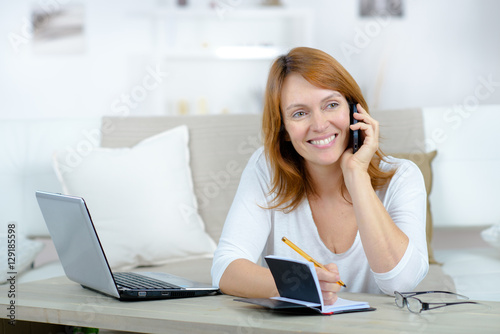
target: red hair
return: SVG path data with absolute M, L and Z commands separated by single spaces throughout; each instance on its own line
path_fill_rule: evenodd
M 307 172 L 303 159 L 295 150 L 290 141 L 286 141 L 286 132 L 282 118 L 281 106 L 281 94 L 284 81 L 289 73 L 298 73 L 313 85 L 324 89 L 335 90 L 342 94 L 348 102 L 357 102 L 369 113 L 368 107 L 359 87 L 356 82 L 340 63 L 326 53 L 316 49 L 304 47 L 299 47 L 291 50 L 288 54 L 278 57 L 272 65 L 269 74 L 265 94 L 263 117 L 263 137 L 265 153 L 271 167 L 271 193 L 273 200 L 269 208 L 291 211 L 295 209 L 308 194 L 315 194 L 310 177 Z M 367 169 L 374 189 L 379 189 L 386 185 L 394 174 L 394 170 L 386 172 L 380 170 L 379 163 L 385 155 L 378 149 Z M 344 195 L 346 189 L 344 183 L 341 190 Z

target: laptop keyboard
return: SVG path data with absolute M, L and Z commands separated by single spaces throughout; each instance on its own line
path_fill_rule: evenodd
M 178 286 L 162 281 L 147 277 L 136 273 L 130 272 L 119 272 L 113 274 L 114 277 L 117 284 L 120 288 L 132 289 L 137 290 L 137 289 L 141 290 L 148 289 L 154 290 L 175 289 L 181 289 Z

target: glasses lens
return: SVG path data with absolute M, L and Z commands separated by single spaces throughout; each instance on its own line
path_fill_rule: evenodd
M 395 302 L 398 307 L 402 308 L 404 305 L 404 298 L 399 292 L 395 292 Z
M 407 300 L 407 306 L 410 311 L 414 313 L 420 313 L 422 309 L 422 303 L 417 298 L 411 297 L 409 297 L 405 300 Z

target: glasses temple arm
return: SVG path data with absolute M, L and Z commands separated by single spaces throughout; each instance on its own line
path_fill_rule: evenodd
M 469 297 L 453 292 L 447 291 L 441 291 L 437 290 L 435 291 L 425 291 L 405 292 L 399 292 L 395 291 L 395 293 L 399 293 L 401 296 L 406 297 L 410 297 L 423 294 L 439 293 L 455 295 L 456 296 L 458 296 L 464 299 L 469 299 Z
M 421 302 L 422 306 L 422 310 L 428 310 L 435 309 L 451 305 L 466 304 L 478 304 L 477 302 L 469 301 L 461 301 L 463 302 L 458 302 L 440 303 L 433 303 Z M 437 305 L 440 304 L 442 305 L 431 307 L 429 306 L 432 305 Z

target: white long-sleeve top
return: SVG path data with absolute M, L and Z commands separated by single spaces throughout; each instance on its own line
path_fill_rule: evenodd
M 397 169 L 388 186 L 376 192 L 394 222 L 409 237 L 409 244 L 403 257 L 393 269 L 385 273 L 376 273 L 371 270 L 358 232 L 352 246 L 345 253 L 335 254 L 326 247 L 320 237 L 314 221 L 307 198 L 294 210 L 288 213 L 278 210 L 266 208 L 269 202 L 270 170 L 266 160 L 263 148 L 259 148 L 251 157 L 242 175 L 238 189 L 227 217 L 219 243 L 214 255 L 212 270 L 212 278 L 214 286 L 219 286 L 220 279 L 229 264 L 236 259 L 246 259 L 267 267 L 263 257 L 270 254 L 298 259 L 304 259 L 281 240 L 284 235 L 311 256 L 323 264 L 334 263 L 338 266 L 341 279 L 348 287 L 342 291 L 353 292 L 392 294 L 396 291 L 412 291 L 428 272 L 428 257 L 425 232 L 426 224 L 426 192 L 423 177 L 417 166 L 411 161 L 390 157 L 380 163 L 380 168 L 384 170 Z

